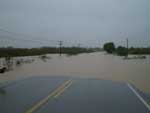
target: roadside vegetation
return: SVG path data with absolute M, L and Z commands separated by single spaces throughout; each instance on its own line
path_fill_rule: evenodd
M 6 48 L 0 48 L 0 57 L 9 57 L 24 56 L 32 56 L 37 55 L 52 54 L 56 54 L 60 53 L 60 48 L 53 47 L 49 47 L 33 48 L 18 48 L 8 47 Z M 97 51 L 99 51 L 102 49 L 98 48 L 89 48 L 73 47 L 62 47 L 61 49 L 61 53 L 64 54 L 71 54 L 69 55 L 76 54 L 85 53 L 89 53 Z

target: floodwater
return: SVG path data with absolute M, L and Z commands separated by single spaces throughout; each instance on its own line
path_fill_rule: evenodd
M 98 53 L 94 53 L 82 54 L 74 56 L 70 56 L 64 55 L 60 56 L 56 54 L 51 55 L 47 55 L 52 58 L 42 61 L 38 56 L 32 57 L 25 57 L 25 59 L 30 58 L 34 59 L 36 60 L 32 63 L 23 64 L 23 65 L 15 67 L 14 70 L 8 72 L 3 74 L 0 74 L 0 76 L 9 79 L 15 79 L 24 77 L 35 76 L 67 76 L 80 77 L 93 78 L 110 80 L 122 82 L 129 82 L 142 91 L 148 93 L 150 93 L 150 56 L 147 56 L 147 59 L 139 59 L 125 60 L 124 61 L 122 57 L 112 55 L 108 55 L 103 52 L 96 52 Z

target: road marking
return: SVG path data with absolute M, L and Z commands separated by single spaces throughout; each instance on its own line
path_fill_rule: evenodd
M 149 105 L 139 94 L 128 82 L 127 85 L 130 89 L 139 99 L 139 100 L 145 105 L 146 109 L 147 107 L 150 112 L 150 106 Z
M 61 95 L 72 83 L 72 80 L 69 80 L 65 82 L 61 85 L 55 90 L 52 92 L 46 97 L 37 103 L 29 109 L 26 113 L 32 113 L 41 107 L 48 102 L 49 99 L 55 96 L 58 95 L 57 97 L 58 97 L 60 93 Z M 62 93 L 61 93 L 61 92 L 62 92 Z M 57 93 L 58 93 L 58 94 L 57 94 Z M 55 97 L 55 98 L 56 98 L 56 97 Z
M 55 98 L 59 97 L 60 95 L 72 85 L 72 80 L 69 84 L 68 83 L 66 87 L 65 87 L 57 93 L 54 97 Z

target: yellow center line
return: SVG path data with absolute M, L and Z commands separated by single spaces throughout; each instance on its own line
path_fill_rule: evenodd
M 68 83 L 66 87 L 65 87 L 57 93 L 56 94 L 55 96 L 54 94 L 54 98 L 57 98 L 58 97 L 66 90 L 72 85 L 72 80 L 69 84 Z
M 54 96 L 55 98 L 59 96 L 61 94 L 72 84 L 72 80 L 69 80 L 65 82 L 61 85 L 55 90 L 52 92 L 46 97 L 37 103 L 29 109 L 26 113 L 32 113 L 41 107 L 48 102 L 48 100 Z

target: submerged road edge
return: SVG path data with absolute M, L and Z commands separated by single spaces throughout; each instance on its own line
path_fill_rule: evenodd
M 134 89 L 130 83 L 126 83 L 129 88 L 137 97 L 144 105 L 150 112 L 150 105 L 142 98 L 144 97 L 141 97 L 139 93 Z

